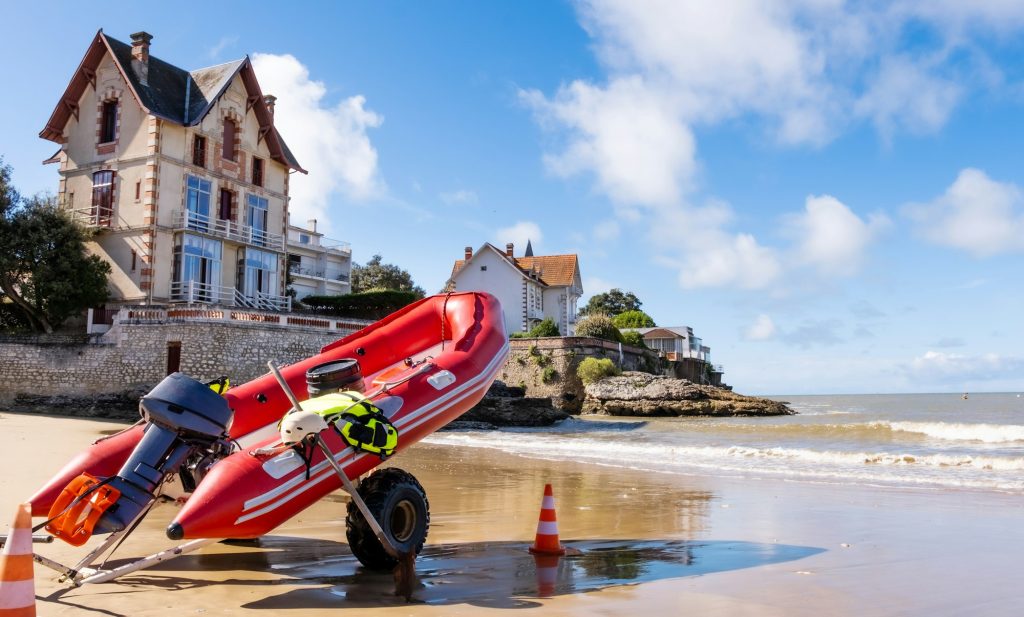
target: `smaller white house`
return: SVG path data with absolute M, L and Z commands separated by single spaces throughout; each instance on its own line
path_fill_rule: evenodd
M 512 242 L 507 244 L 504 252 L 486 242 L 475 253 L 470 246 L 465 247 L 464 259 L 455 261 L 448 286 L 451 290 L 484 291 L 497 297 L 503 308 L 507 331 L 511 333 L 527 331 L 544 319 L 551 318 L 563 336 L 573 336 L 576 322 L 578 300 L 584 294 L 577 255 L 534 256 L 529 242 L 524 257 L 514 257 Z
M 643 336 L 645 344 L 651 349 L 657 351 L 670 360 L 680 360 L 684 358 L 691 358 L 710 363 L 710 348 L 702 344 L 702 339 L 695 337 L 691 327 L 682 326 L 675 327 L 621 328 L 622 332 L 634 331 L 638 332 Z
M 287 237 L 288 269 L 291 280 L 290 287 L 296 291 L 296 299 L 300 300 L 308 295 L 342 295 L 350 293 L 351 247 L 349 243 L 325 238 L 317 229 L 317 220 L 309 219 L 307 228 L 289 224 L 287 228 Z

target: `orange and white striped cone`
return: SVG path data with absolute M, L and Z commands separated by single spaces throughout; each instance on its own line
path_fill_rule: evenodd
M 546 484 L 534 545 L 529 548 L 530 553 L 549 555 L 561 555 L 565 554 L 565 548 L 560 544 L 559 538 L 553 493 L 551 484 Z
M 0 617 L 36 617 L 31 520 L 31 505 L 26 503 L 20 505 L 14 522 L 0 556 Z

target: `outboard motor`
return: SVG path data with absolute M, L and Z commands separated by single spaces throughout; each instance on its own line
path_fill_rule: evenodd
M 142 438 L 117 475 L 106 483 L 121 493 L 116 504 L 104 513 L 95 526 L 95 533 L 111 533 L 124 529 L 154 500 L 156 492 L 168 474 L 180 472 L 185 489 L 193 489 L 202 477 L 197 477 L 220 456 L 230 452 L 226 434 L 234 413 L 225 400 L 208 386 L 181 373 L 173 373 L 140 400 L 140 410 L 147 424 Z

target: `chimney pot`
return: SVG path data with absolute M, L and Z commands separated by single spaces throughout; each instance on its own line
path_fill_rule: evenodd
M 274 115 L 277 97 L 273 95 L 267 95 L 263 98 L 268 109 L 272 116 Z
M 513 254 L 514 244 L 512 243 L 507 243 L 506 246 L 506 255 L 510 258 L 514 256 Z
M 317 223 L 318 223 L 317 219 L 308 219 L 307 221 L 307 225 L 310 230 L 314 232 L 317 232 Z
M 473 252 L 472 247 L 468 246 L 464 248 L 464 255 L 465 261 L 467 261 L 471 259 L 473 255 Z
M 145 31 L 142 31 L 131 34 L 132 46 L 132 69 L 139 81 L 143 86 L 148 86 L 148 69 L 150 42 L 154 37 Z

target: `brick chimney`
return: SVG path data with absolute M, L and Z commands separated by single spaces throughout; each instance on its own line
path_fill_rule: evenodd
M 468 246 L 466 246 L 464 250 L 464 259 L 465 261 L 469 261 L 472 257 L 473 256 L 473 252 L 472 247 Z
M 507 257 L 512 258 L 513 256 L 514 243 L 507 243 L 505 253 Z
M 148 69 L 150 41 L 154 38 L 147 32 L 142 31 L 131 34 L 132 46 L 132 58 L 131 65 L 132 69 L 139 81 L 143 85 L 148 86 Z
M 274 115 L 276 101 L 277 97 L 273 95 L 264 95 L 264 101 L 272 116 Z

